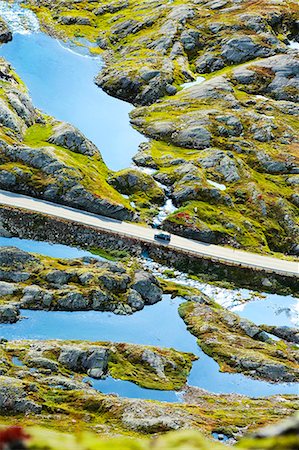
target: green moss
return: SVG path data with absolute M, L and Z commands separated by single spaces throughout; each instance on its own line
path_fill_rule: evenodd
M 24 144 L 29 146 L 36 147 L 43 145 L 49 146 L 48 141 L 53 132 L 53 127 L 51 124 L 47 123 L 45 124 L 35 124 L 28 128 L 24 136 Z
M 157 353 L 157 349 L 150 347 L 147 348 L 163 358 L 165 362 L 164 371 L 165 369 L 165 377 L 161 377 L 150 365 L 142 361 L 142 355 L 143 349 L 140 353 L 140 347 L 126 346 L 125 344 L 122 346 L 118 345 L 118 352 L 113 353 L 110 357 L 109 364 L 109 371 L 112 377 L 128 381 L 132 381 L 141 386 L 149 389 L 168 390 L 178 390 L 182 388 L 186 382 L 192 366 L 192 362 L 197 358 L 194 355 L 186 353 L 177 353 L 173 350 L 161 349 Z
M 109 179 L 109 183 L 117 189 L 122 194 L 130 196 L 130 200 L 132 201 L 141 208 L 151 207 L 153 203 L 160 205 L 164 203 L 165 199 L 165 194 L 155 181 L 152 176 L 137 170 L 131 169 L 124 169 L 113 174 Z
M 96 255 L 111 261 L 126 260 L 130 257 L 129 253 L 125 250 L 113 250 L 115 249 L 105 250 L 100 248 L 96 248 L 93 247 L 88 250 L 95 255 Z
M 213 358 L 219 365 L 221 371 L 228 372 L 241 372 L 249 376 L 253 376 L 272 381 L 294 381 L 298 379 L 299 375 L 298 366 L 295 361 L 295 355 L 290 345 L 284 342 L 268 340 L 264 341 L 263 337 L 259 337 L 262 330 L 249 322 L 244 326 L 239 316 L 210 301 L 206 301 L 206 304 L 199 304 L 190 302 L 180 305 L 179 309 L 179 313 L 185 322 L 190 332 L 198 338 L 198 343 L 204 352 Z M 266 367 L 271 367 L 274 366 L 281 369 L 281 375 L 273 374 L 270 369 L 267 372 Z

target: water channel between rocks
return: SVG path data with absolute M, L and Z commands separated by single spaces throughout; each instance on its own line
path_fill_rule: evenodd
M 14 33 L 13 41 L 0 47 L 0 54 L 10 62 L 28 87 L 35 106 L 59 120 L 67 121 L 76 126 L 99 147 L 105 161 L 111 169 L 116 170 L 129 166 L 139 144 L 144 138 L 130 126 L 128 114 L 132 109 L 131 105 L 111 97 L 106 94 L 93 83 L 93 79 L 102 68 L 102 59 L 85 55 L 40 32 L 37 20 L 32 12 L 22 9 L 18 4 L 10 5 L 6 2 L 0 1 L 0 13 L 10 25 Z M 275 394 L 298 393 L 298 387 L 294 384 L 273 384 L 251 379 L 239 374 L 220 373 L 217 362 L 203 353 L 179 316 L 177 309 L 182 299 L 172 299 L 165 294 L 162 302 L 129 316 L 118 316 L 110 313 L 92 312 L 65 312 L 23 311 L 23 315 L 27 318 L 13 325 L 0 325 L 0 336 L 9 339 L 76 339 L 80 340 L 124 342 L 174 348 L 178 350 L 192 352 L 200 357 L 194 364 L 187 383 L 215 393 L 239 393 L 255 397 Z M 258 323 L 262 320 L 274 325 L 293 325 L 297 302 L 292 296 L 284 297 L 278 296 L 267 296 L 262 300 L 234 306 L 237 313 Z M 105 380 L 92 381 L 95 388 L 105 393 L 116 393 L 123 396 L 174 402 L 180 400 L 180 393 L 144 389 L 130 382 L 118 380 L 109 377 Z M 86 256 L 89 252 L 65 246 L 17 239 L 0 238 L 0 246 L 14 245 L 24 250 L 56 257 L 72 258 Z M 211 286 L 206 285 L 204 290 L 214 292 Z M 226 290 L 226 300 L 230 293 Z M 204 81 L 198 78 L 197 83 Z
M 120 316 L 105 312 L 69 312 L 21 311 L 25 319 L 15 324 L 0 325 L 0 337 L 8 339 L 76 339 L 80 340 L 124 342 L 173 348 L 182 351 L 191 352 L 199 356 L 199 360 L 194 362 L 188 381 L 189 385 L 199 387 L 215 393 L 237 393 L 255 397 L 289 393 L 298 394 L 298 385 L 294 384 L 281 383 L 273 384 L 262 381 L 251 379 L 240 374 L 221 373 L 217 363 L 211 358 L 203 353 L 197 344 L 196 338 L 187 331 L 184 323 L 178 314 L 178 309 L 181 299 L 171 299 L 169 295 L 165 295 L 162 301 L 130 316 Z M 243 309 L 239 312 L 242 317 L 251 318 L 258 322 L 257 318 L 268 323 L 280 325 L 292 325 L 290 312 L 296 308 L 296 299 L 290 296 L 286 297 L 276 295 L 267 297 L 263 300 L 242 304 Z M 122 396 L 174 402 L 180 400 L 180 393 L 169 391 L 148 390 L 140 387 L 131 382 L 116 380 L 108 376 L 107 380 L 92 381 L 94 387 L 105 393 L 116 393 Z M 69 258 L 82 257 L 90 253 L 62 245 L 11 238 L 0 238 L 0 246 L 12 245 L 24 250 L 51 256 Z M 267 313 L 267 308 L 271 311 L 271 315 Z
M 97 145 L 106 164 L 113 170 L 118 170 L 129 166 L 133 155 L 137 152 L 138 146 L 145 138 L 131 127 L 129 120 L 129 112 L 133 109 L 130 104 L 114 98 L 108 95 L 98 88 L 93 81 L 95 76 L 100 72 L 103 63 L 101 58 L 79 53 L 80 47 L 74 49 L 39 31 L 38 23 L 33 13 L 20 7 L 17 3 L 10 5 L 6 2 L 0 0 L 0 15 L 6 19 L 13 32 L 13 41 L 0 46 L 0 55 L 10 63 L 27 86 L 34 105 L 46 113 L 51 115 L 56 119 L 69 122 L 76 126 L 92 141 Z

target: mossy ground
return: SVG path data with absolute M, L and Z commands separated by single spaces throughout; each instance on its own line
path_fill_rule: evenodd
M 267 102 L 267 108 L 271 110 L 271 116 L 275 126 L 276 142 L 258 142 L 252 138 L 252 124 L 248 118 L 252 111 L 247 106 L 239 112 L 233 111 L 233 117 L 240 116 L 244 129 L 238 146 L 238 138 L 223 138 L 217 134 L 215 116 L 232 114 L 229 105 L 220 99 L 214 100 L 192 100 L 184 91 L 175 97 L 163 100 L 149 107 L 140 108 L 132 112 L 133 123 L 138 124 L 137 128 L 152 138 L 155 136 L 154 128 L 158 122 L 170 124 L 174 134 L 184 128 L 184 122 L 195 113 L 201 118 L 199 112 L 211 109 L 211 113 L 207 112 L 209 123 L 208 127 L 213 137 L 211 144 L 212 149 L 202 150 L 175 146 L 171 136 L 165 135 L 164 142 L 152 140 L 144 154 L 147 159 L 147 165 L 158 168 L 157 174 L 165 176 L 174 192 L 174 199 L 176 190 L 192 186 L 192 197 L 178 205 L 178 209 L 166 219 L 165 227 L 187 235 L 191 230 L 195 233 L 207 230 L 217 235 L 223 244 L 234 245 L 252 251 L 264 253 L 286 253 L 296 241 L 296 231 L 298 224 L 298 208 L 291 198 L 297 189 L 286 181 L 291 174 L 275 174 L 267 173 L 260 164 L 257 155 L 264 153 L 277 162 L 291 160 L 298 161 L 298 155 L 296 139 L 287 145 L 279 143 L 279 136 L 290 132 L 295 138 L 298 134 L 298 125 L 293 116 L 281 112 L 276 106 L 275 102 Z M 239 180 L 227 181 L 217 167 L 203 168 L 203 160 L 211 155 L 211 150 L 224 152 L 223 155 L 228 155 L 238 167 Z M 200 181 L 181 182 L 182 177 L 179 173 L 179 164 L 181 160 L 191 164 L 200 174 Z M 218 199 L 206 198 L 211 187 L 209 181 L 224 184 L 225 190 Z M 294 231 L 290 230 L 289 225 L 283 219 L 284 210 L 294 223 Z M 255 102 L 256 111 L 263 110 L 266 106 L 262 99 Z M 249 94 L 242 93 L 242 106 L 252 100 Z M 231 69 L 226 70 L 227 77 L 231 75 Z M 241 91 L 235 90 L 236 99 Z M 228 204 L 225 199 L 228 195 L 230 199 Z M 275 239 L 278 234 L 281 240 Z
M 54 341 L 48 340 L 44 349 L 39 356 L 47 358 L 57 363 L 60 352 L 61 346 L 71 346 L 79 349 L 86 350 L 98 347 L 108 349 L 109 353 L 108 366 L 108 372 L 113 378 L 132 382 L 144 388 L 162 390 L 180 390 L 185 384 L 193 362 L 196 358 L 193 354 L 180 352 L 172 349 L 121 343 L 97 342 L 92 343 L 80 341 Z M 2 345 L 1 354 L 7 363 L 2 364 L 2 369 L 5 370 L 7 376 L 17 376 L 20 370 L 28 370 L 28 367 L 34 367 L 34 363 L 30 363 L 30 352 L 34 347 L 38 346 L 42 349 L 44 343 L 36 341 L 15 341 Z M 158 375 L 154 368 L 144 360 L 142 355 L 145 350 L 149 350 L 165 361 L 165 377 Z M 58 370 L 51 375 L 61 375 L 70 378 L 69 381 L 73 380 L 82 381 L 87 374 L 81 374 L 81 371 L 76 372 L 68 370 L 62 364 L 58 364 Z M 18 357 L 22 364 L 21 368 L 14 364 L 14 357 Z M 48 372 L 41 369 L 39 373 L 46 375 Z M 29 379 L 30 375 L 28 371 Z
M 5 144 L 20 147 L 29 147 L 33 149 L 38 149 L 42 148 L 52 154 L 56 161 L 64 165 L 64 172 L 65 182 L 70 178 L 76 179 L 84 188 L 96 198 L 106 200 L 112 204 L 124 206 L 127 210 L 133 211 L 129 202 L 106 181 L 111 173 L 103 161 L 99 152 L 92 156 L 76 153 L 66 148 L 49 143 L 49 139 L 57 122 L 52 118 L 36 110 L 32 114 L 32 124 L 25 123 L 22 117 L 18 116 L 9 101 L 9 94 L 15 90 L 19 93 L 27 94 L 27 89 L 12 68 L 1 59 L 7 79 L 2 78 L 0 82 L 0 98 L 14 117 L 20 131 L 1 125 L 0 136 Z M 0 170 L 10 173 L 18 179 L 18 186 L 20 190 L 35 196 L 43 196 L 47 187 L 54 184 L 63 188 L 61 182 L 57 181 L 54 173 L 48 173 L 31 165 L 30 161 L 25 163 L 8 156 L 5 151 L 0 150 L 1 157 Z
M 84 433 L 72 434 L 55 432 L 44 428 L 32 427 L 27 430 L 31 437 L 29 444 L 29 449 L 40 450 L 55 450 L 60 449 L 62 445 L 65 450 L 96 450 L 131 450 L 147 450 L 151 449 L 160 450 L 223 450 L 228 447 L 216 442 L 212 442 L 207 440 L 198 433 L 189 431 L 168 434 L 157 439 L 151 440 L 116 438 L 104 440 L 93 433 Z M 282 436 L 265 439 L 244 439 L 238 444 L 238 448 L 257 450 L 295 450 L 298 445 L 298 439 L 296 435 L 292 434 L 286 437 Z
M 140 76 L 143 69 L 158 70 L 180 91 L 182 83 L 196 77 L 196 60 L 208 52 L 218 58 L 225 43 L 237 34 L 251 37 L 255 42 L 267 47 L 271 47 L 263 33 L 257 32 L 245 15 L 257 15 L 263 25 L 264 34 L 268 33 L 281 51 L 285 51 L 287 39 L 293 37 L 293 24 L 298 14 L 298 4 L 291 0 L 279 4 L 264 0 L 260 2 L 243 1 L 242 11 L 231 2 L 215 9 L 209 3 L 191 4 L 185 0 L 176 0 L 172 2 L 141 1 L 119 2 L 70 2 L 66 3 L 28 0 L 24 3 L 35 11 L 46 31 L 73 40 L 82 45 L 81 37 L 91 42 L 90 50 L 103 53 L 107 65 L 105 87 L 112 95 L 116 94 L 114 74 L 128 75 L 129 79 L 141 83 L 142 89 L 147 86 Z M 294 188 L 286 183 L 286 176 L 263 173 L 254 154 L 250 151 L 235 155 L 247 169 L 239 181 L 225 183 L 227 187 L 225 194 L 231 197 L 234 206 L 217 204 L 209 198 L 200 198 L 203 187 L 208 189 L 207 179 L 223 184 L 223 178 L 213 169 L 204 170 L 197 199 L 184 202 L 166 221 L 166 226 L 188 234 L 189 230 L 200 231 L 208 230 L 222 238 L 222 243 L 262 253 L 289 253 L 296 238 L 282 218 L 287 213 L 297 225 L 298 209 L 291 199 Z M 181 115 L 203 112 L 215 106 L 210 100 L 193 101 L 181 92 L 175 96 L 167 98 L 142 112 L 133 112 L 132 118 L 145 116 L 145 123 L 136 125 L 140 132 L 150 135 L 148 128 L 160 121 L 174 121 L 176 130 L 180 128 L 179 120 Z M 176 159 L 193 162 L 200 156 L 198 151 L 176 146 L 173 142 L 151 141 L 149 153 L 159 172 L 176 181 L 175 168 L 166 162 Z M 297 148 L 292 144 L 281 149 L 276 143 L 253 142 L 250 130 L 253 119 L 244 120 L 246 146 L 251 146 L 279 160 L 282 152 L 296 158 Z M 271 80 L 269 73 L 256 68 L 260 81 L 253 86 L 238 85 L 234 87 L 234 94 L 237 100 L 243 103 L 250 102 Z M 299 129 L 293 116 L 284 114 L 275 109 L 275 135 L 280 136 L 288 129 L 295 135 Z M 181 32 L 198 31 L 200 42 L 196 48 L 184 49 L 173 55 L 174 44 L 181 43 Z M 142 219 L 150 222 L 158 210 L 148 209 L 147 200 L 142 191 L 133 193 Z M 237 139 L 231 141 L 217 134 L 215 122 L 212 126 L 213 141 L 212 145 L 226 152 L 231 151 Z M 247 63 L 242 61 L 239 65 L 226 63 L 226 67 L 204 76 L 209 80 L 216 76 L 230 77 L 233 70 Z M 220 115 L 232 113 L 231 107 L 218 101 L 217 107 Z M 173 42 L 158 52 L 156 45 L 167 37 Z M 184 19 L 172 18 L 185 8 L 189 11 Z M 256 109 L 267 115 L 267 107 L 264 111 L 261 98 L 256 104 Z M 285 201 L 285 207 L 276 207 L 282 197 Z M 163 29 L 171 24 L 175 27 L 168 33 Z M 67 25 L 63 23 L 63 17 L 71 18 Z M 275 23 L 271 20 L 275 16 L 282 18 Z M 220 25 L 217 32 L 212 31 L 215 24 Z M 164 66 L 170 67 L 170 76 Z M 267 207 L 267 215 L 261 212 Z M 79 22 L 85 18 L 85 25 Z M 133 22 L 136 26 L 129 28 Z M 260 61 L 256 57 L 255 64 Z
M 222 372 L 241 372 L 247 375 L 271 381 L 277 381 L 262 367 L 278 365 L 286 370 L 285 376 L 285 380 L 294 381 L 299 378 L 298 349 L 296 345 L 291 345 L 283 341 L 276 341 L 270 340 L 266 342 L 258 337 L 258 328 L 252 338 L 246 331 L 239 316 L 226 310 L 219 305 L 208 300 L 205 304 L 189 302 L 180 305 L 179 312 L 188 327 L 188 330 L 198 338 L 198 344 L 206 354 L 212 357 L 219 365 Z M 288 379 L 287 371 L 291 377 Z

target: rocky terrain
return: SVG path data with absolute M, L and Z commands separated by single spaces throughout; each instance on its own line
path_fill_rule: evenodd
M 211 443 L 198 433 L 189 431 L 173 433 L 167 435 L 148 442 L 140 441 L 142 440 L 118 439 L 102 440 L 91 435 L 87 436 L 71 436 L 67 434 L 51 432 L 42 428 L 29 428 L 29 432 L 31 436 L 31 440 L 28 448 L 43 449 L 45 444 L 49 450 L 53 450 L 57 449 L 57 442 L 63 442 L 67 450 L 70 450 L 76 446 L 77 450 L 94 449 L 104 450 L 112 448 L 121 448 L 124 450 L 133 450 L 162 449 L 166 450 L 175 449 L 186 449 L 186 445 L 191 450 L 218 450 L 227 448 L 228 447 L 216 442 Z M 249 450 L 251 449 L 260 450 L 264 449 L 273 450 L 279 449 L 284 450 L 294 450 L 298 445 L 298 415 L 297 415 L 274 426 L 264 428 L 253 434 L 247 436 L 238 443 L 237 447 Z
M 100 378 L 109 374 L 116 378 L 132 381 L 142 386 L 160 389 L 180 389 L 184 383 L 194 357 L 192 354 L 181 353 L 174 350 L 123 344 L 52 341 L 43 342 L 33 341 L 4 341 L 0 344 L 1 358 L 0 398 L 1 424 L 11 423 L 11 415 L 22 418 L 22 425 L 45 425 L 58 431 L 76 431 L 79 423 L 81 432 L 91 431 L 103 434 L 115 434 L 139 436 L 150 435 L 172 430 L 196 428 L 201 430 L 209 437 L 213 432 L 222 433 L 233 438 L 238 438 L 249 430 L 253 430 L 268 423 L 274 422 L 293 413 L 299 405 L 295 396 L 287 395 L 253 399 L 236 395 L 215 395 L 199 389 L 189 389 L 185 395 L 187 403 L 163 403 L 141 400 L 132 400 L 112 395 L 104 395 L 92 388 L 93 378 Z
M 128 344 L 108 343 L 95 343 L 71 341 L 11 341 L 7 342 L 3 341 L 1 349 L 2 353 L 1 370 L 1 375 L 8 377 L 18 377 L 22 379 L 33 376 L 39 382 L 49 386 L 69 390 L 85 390 L 89 391 L 92 385 L 92 379 L 105 379 L 108 375 L 114 378 L 133 382 L 141 387 L 162 390 L 179 390 L 184 386 L 195 356 L 189 353 L 184 353 L 173 350 Z M 87 382 L 86 376 L 90 377 Z
M 299 171 L 298 160 L 298 137 L 297 122 L 298 108 L 295 103 L 298 98 L 298 81 L 299 59 L 298 54 L 291 54 L 275 56 L 233 69 L 228 69 L 221 75 L 216 75 L 200 84 L 185 89 L 172 98 L 165 99 L 149 107 L 137 108 L 132 114 L 132 123 L 153 140 L 135 156 L 135 163 L 158 169 L 153 177 L 169 187 L 173 203 L 179 208 L 164 221 L 163 227 L 178 234 L 208 242 L 221 243 L 257 249 L 297 253 L 299 231 L 298 224 L 297 179 Z M 278 233 L 281 240 L 275 239 Z
M 86 38 L 97 45 L 96 51 L 103 51 L 107 62 L 107 68 L 98 76 L 97 83 L 110 94 L 124 99 L 136 104 L 149 104 L 166 95 L 174 95 L 183 82 L 195 80 L 197 73 L 210 73 L 221 69 L 232 64 L 239 64 L 256 58 L 266 57 L 285 52 L 288 39 L 298 39 L 298 5 L 296 1 L 274 2 L 267 0 L 256 2 L 245 0 L 214 1 L 208 0 L 177 0 L 170 2 L 163 0 L 150 0 L 143 2 L 137 0 L 108 2 L 104 1 L 68 1 L 26 0 L 25 3 L 34 10 L 48 31 L 74 38 Z
M 141 269 L 136 263 L 126 267 L 122 264 L 89 257 L 75 260 L 67 260 L 45 257 L 28 253 L 13 247 L 0 247 L 0 322 L 13 323 L 20 319 L 20 309 L 75 311 L 95 310 L 100 311 L 110 311 L 116 314 L 131 314 L 136 311 L 143 309 L 145 305 L 152 305 L 162 299 L 162 290 L 157 279 L 148 272 Z
M 217 361 L 222 371 L 241 372 L 246 375 L 271 381 L 292 382 L 299 380 L 299 363 L 297 347 L 298 330 L 286 328 L 285 331 L 266 327 L 269 331 L 283 339 L 275 342 L 263 328 L 221 307 L 199 291 L 188 288 L 181 289 L 173 283 L 163 282 L 162 286 L 150 272 L 143 271 L 134 260 L 122 264 L 90 257 L 74 260 L 67 260 L 52 258 L 31 254 L 12 247 L 0 247 L 0 322 L 5 323 L 13 323 L 21 319 L 20 309 L 70 311 L 84 311 L 88 310 L 107 311 L 122 315 L 131 314 L 142 309 L 147 305 L 152 305 L 162 300 L 162 292 L 172 292 L 174 296 L 181 295 L 189 302 L 181 305 L 179 311 L 188 328 L 198 339 L 198 343 L 203 350 Z
M 277 381 L 294 382 L 299 380 L 299 358 L 298 347 L 294 345 L 295 339 L 295 330 L 287 329 L 285 333 L 289 339 L 276 341 L 260 327 L 246 319 L 242 318 L 204 297 L 193 296 L 190 301 L 181 305 L 179 309 L 180 314 L 187 326 L 189 331 L 197 337 L 198 343 L 204 352 L 215 359 L 219 364 L 221 371 L 234 372 L 240 372 L 252 377 L 267 380 L 273 382 Z M 266 330 L 272 331 L 271 327 Z
M 132 219 L 134 215 L 133 209 L 125 198 L 109 185 L 107 181 L 110 174 L 102 159 L 100 152 L 81 132 L 71 125 L 59 122 L 35 109 L 28 95 L 26 88 L 8 63 L 2 59 L 0 63 L 0 85 L 1 89 L 0 108 L 1 123 L 0 138 L 0 188 L 36 197 L 120 219 Z
M 35 108 L 25 85 L 7 61 L 0 59 L 0 189 L 21 193 L 121 220 L 157 223 L 157 214 L 162 212 L 161 228 L 193 239 L 266 253 L 282 253 L 295 257 L 299 255 L 299 194 L 298 135 L 299 57 L 291 42 L 299 43 L 299 7 L 297 1 L 249 0 L 102 0 L 23 0 L 24 5 L 34 11 L 48 34 L 89 47 L 91 53 L 103 56 L 106 65 L 95 81 L 106 93 L 135 105 L 130 117 L 132 125 L 148 139 L 141 145 L 131 167 L 114 173 L 107 167 L 98 148 L 71 124 L 60 122 Z M 243 449 L 294 450 L 298 448 L 298 415 L 277 425 L 298 410 L 298 396 L 287 395 L 253 398 L 235 394 L 214 394 L 187 384 L 192 364 L 198 357 L 175 349 L 115 342 L 12 340 L 0 339 L 0 428 L 20 422 L 32 436 L 27 448 L 55 450 L 59 448 L 85 450 L 113 448 L 126 450 L 169 449 L 223 449 L 222 441 Z M 54 258 L 26 252 L 14 247 L 0 247 L 0 322 L 7 327 L 22 319 L 21 310 L 72 311 L 106 311 L 120 315 L 132 314 L 160 301 L 165 293 L 184 298 L 179 314 L 203 351 L 217 362 L 222 372 L 241 373 L 248 377 L 273 383 L 295 383 L 299 380 L 298 329 L 281 326 L 257 325 L 224 308 L 197 290 L 159 279 L 141 266 L 141 262 L 131 256 L 141 252 L 140 244 L 131 240 L 125 244 L 120 238 L 113 251 L 139 249 L 121 262 L 92 257 L 72 259 Z M 173 403 L 124 398 L 114 394 L 105 395 L 97 387 L 97 381 L 108 378 L 136 384 L 141 389 L 176 391 L 180 399 Z M 14 37 L 5 22 L 0 17 L 0 43 L 8 42 Z M 44 217 L 31 213 L 30 225 L 33 231 L 50 223 Z M 106 257 L 116 238 L 101 236 L 105 250 L 91 249 Z M 92 230 L 87 229 L 77 233 L 84 247 L 92 245 Z M 280 285 L 262 275 L 260 286 L 273 290 Z M 12 236 L 17 228 L 14 221 L 8 231 L 3 222 L 3 235 Z M 237 267 L 233 277 L 222 276 L 224 284 L 239 276 Z M 203 262 L 201 272 L 207 275 L 212 269 Z M 53 243 L 60 239 L 57 229 L 53 226 Z M 171 204 L 171 213 L 164 213 L 166 202 Z M 214 267 L 220 273 L 234 269 Z M 70 244 L 72 237 L 68 235 L 63 242 Z M 256 431 L 269 423 L 272 427 Z
M 148 144 L 143 145 L 134 159 L 135 165 L 153 169 L 153 175 L 159 186 L 153 185 L 153 179 L 144 177 L 139 180 L 136 171 L 121 173 L 111 179 L 113 185 L 137 201 L 137 208 L 145 220 L 151 221 L 166 194 L 178 209 L 166 218 L 161 226 L 165 229 L 195 239 L 250 249 L 259 252 L 278 252 L 298 255 L 298 125 L 298 52 L 289 48 L 290 41 L 298 41 L 298 3 L 292 0 L 283 2 L 239 0 L 221 1 L 200 0 L 188 1 L 178 0 L 170 2 L 164 0 L 103 2 L 28 0 L 24 2 L 36 12 L 44 28 L 48 33 L 78 41 L 83 38 L 92 43 L 91 51 L 102 54 L 107 64 L 95 81 L 111 95 L 127 100 L 139 107 L 132 112 L 132 125 L 151 139 Z M 148 203 L 154 199 L 156 209 L 148 211 Z M 191 87 L 182 83 L 191 82 Z M 145 185 L 149 194 L 145 196 Z

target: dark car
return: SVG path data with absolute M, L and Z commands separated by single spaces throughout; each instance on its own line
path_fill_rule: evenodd
M 157 240 L 160 240 L 166 242 L 170 242 L 171 238 L 171 235 L 167 233 L 161 233 L 163 232 L 155 234 L 154 238 Z

